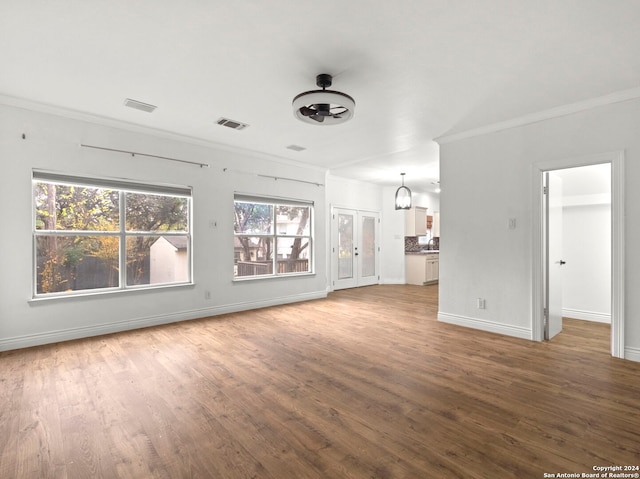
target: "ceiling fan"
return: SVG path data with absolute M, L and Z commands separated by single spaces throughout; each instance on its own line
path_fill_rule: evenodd
M 333 125 L 346 122 L 353 117 L 353 113 L 355 106 L 355 102 L 351 96 L 341 92 L 325 89 L 332 85 L 332 76 L 328 74 L 319 74 L 316 78 L 316 84 L 323 90 L 315 90 L 304 92 L 294 97 L 293 104 L 294 116 L 300 120 L 307 123 L 319 125 Z

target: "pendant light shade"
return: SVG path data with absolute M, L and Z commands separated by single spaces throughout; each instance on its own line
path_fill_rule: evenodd
M 412 194 L 410 189 L 404 185 L 404 177 L 405 173 L 401 173 L 402 181 L 402 185 L 397 190 L 395 196 L 395 210 L 406 209 L 410 209 L 412 205 Z

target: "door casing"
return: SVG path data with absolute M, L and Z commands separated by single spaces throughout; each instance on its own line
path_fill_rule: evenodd
M 625 273 L 624 254 L 625 250 L 624 233 L 624 151 L 617 151 L 585 156 L 540 162 L 533 165 L 533 200 L 532 229 L 533 233 L 532 252 L 533 289 L 532 294 L 532 340 L 544 341 L 544 312 L 546 280 L 545 271 L 544 243 L 546 239 L 544 229 L 544 211 L 543 178 L 545 172 L 562 169 L 606 163 L 611 163 L 611 209 L 612 227 L 611 236 L 612 260 L 611 293 L 612 297 L 611 346 L 611 356 L 619 358 L 625 358 L 624 337 L 624 323 Z
M 331 248 L 330 252 L 331 264 L 331 281 L 330 290 L 340 289 L 375 284 L 379 284 L 379 268 L 380 254 L 379 239 L 380 233 L 379 220 L 380 214 L 377 212 L 340 207 L 331 207 Z M 339 250 L 338 239 L 339 234 L 337 226 L 337 215 L 342 213 L 352 214 L 354 218 L 354 228 L 355 236 L 353 240 L 356 249 L 353 252 L 355 264 L 353 270 L 354 273 L 353 278 L 342 280 L 338 279 L 338 254 Z M 374 252 L 375 256 L 374 275 L 362 276 L 362 266 L 361 257 L 364 253 L 363 248 L 362 219 L 365 218 L 374 218 L 375 224 L 375 241 Z

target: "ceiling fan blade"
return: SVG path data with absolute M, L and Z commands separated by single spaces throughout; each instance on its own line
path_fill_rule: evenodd
M 324 116 L 319 115 L 315 114 L 313 115 L 311 115 L 308 117 L 320 123 L 324 121 Z
M 316 114 L 317 113 L 315 109 L 306 106 L 302 106 L 299 110 L 300 113 L 304 116 L 311 116 Z

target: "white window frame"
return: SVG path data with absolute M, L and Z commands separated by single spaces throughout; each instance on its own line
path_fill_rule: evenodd
M 236 233 L 233 227 L 234 240 L 237 237 L 264 237 L 271 238 L 274 249 L 272 255 L 272 274 L 237 276 L 235 272 L 236 265 L 234 253 L 234 268 L 233 281 L 250 281 L 273 278 L 288 278 L 315 275 L 315 269 L 314 215 L 314 202 L 302 200 L 276 197 L 250 195 L 240 193 L 234 193 L 234 208 L 236 202 L 250 203 L 255 204 L 263 204 L 272 206 L 272 232 L 267 234 L 265 233 Z M 284 238 L 291 239 L 300 238 L 308 240 L 308 271 L 301 272 L 279 273 L 277 268 L 278 258 L 277 250 L 278 238 Z M 308 235 L 279 234 L 277 226 L 277 206 L 304 207 L 309 207 L 308 231 Z
M 126 291 L 176 287 L 193 284 L 193 258 L 192 235 L 193 202 L 192 187 L 184 186 L 142 183 L 130 180 L 76 176 L 56 172 L 33 170 L 32 175 L 32 265 L 33 278 L 32 299 L 60 298 L 93 295 Z M 119 238 L 118 277 L 118 286 L 49 293 L 38 293 L 38 263 L 37 238 L 47 236 L 98 236 Z M 115 231 L 75 230 L 52 230 L 36 229 L 36 209 L 34 193 L 35 183 L 51 183 L 60 185 L 107 189 L 118 191 L 119 197 L 119 229 Z M 182 281 L 147 284 L 127 285 L 127 262 L 126 239 L 137 236 L 172 236 L 187 237 L 187 281 Z M 126 193 L 146 194 L 187 198 L 188 204 L 188 223 L 186 231 L 181 230 L 171 231 L 126 231 Z

